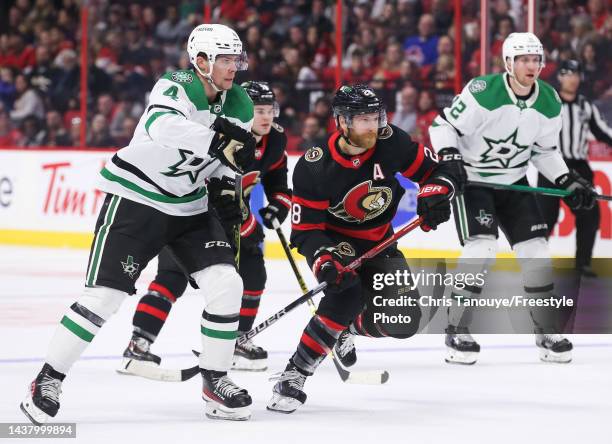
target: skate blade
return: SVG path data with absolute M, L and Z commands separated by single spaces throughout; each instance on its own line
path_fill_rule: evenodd
M 241 356 L 234 356 L 231 369 L 237 371 L 242 371 L 261 372 L 267 370 L 267 359 L 263 359 L 253 360 L 247 359 Z
M 273 397 L 269 402 L 267 406 L 267 410 L 287 414 L 293 413 L 299 407 L 304 404 L 295 398 L 287 397 L 277 393 L 273 393 Z
M 234 408 L 228 408 L 215 401 L 210 401 L 205 399 L 206 405 L 205 415 L 210 419 L 221 420 L 244 421 L 249 420 L 251 416 L 251 412 L 248 407 Z
M 50 415 L 48 415 L 44 412 L 34 405 L 31 395 L 28 395 L 24 401 L 20 405 L 20 409 L 29 420 L 36 425 L 41 426 L 49 421 Z
M 570 363 L 572 359 L 571 351 L 563 352 L 558 353 L 547 349 L 540 349 L 540 360 L 544 362 L 553 363 L 564 363 L 562 364 Z
M 456 350 L 450 347 L 447 347 L 447 357 L 445 358 L 445 362 L 452 364 L 471 365 L 475 364 L 478 358 L 479 352 L 465 352 Z

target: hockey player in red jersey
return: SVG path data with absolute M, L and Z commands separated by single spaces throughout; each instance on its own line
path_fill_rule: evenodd
M 418 327 L 420 316 L 420 307 L 410 307 L 407 313 L 412 318 L 412 323 L 399 334 L 374 323 L 368 305 L 367 293 L 360 280 L 368 273 L 368 263 L 356 272 L 345 271 L 344 266 L 392 234 L 391 222 L 405 191 L 395 177 L 396 172 L 419 184 L 417 212 L 423 219 L 422 230 L 432 230 L 450 218 L 450 201 L 455 194 L 461 192 L 465 181 L 465 173 L 456 160 L 440 162 L 432 150 L 411 140 L 404 131 L 387 123 L 383 103 L 373 90 L 364 85 L 342 86 L 336 93 L 332 105 L 338 131 L 330 135 L 326 146 L 311 147 L 299 160 L 293 173 L 292 224 L 291 241 L 306 258 L 319 282 L 327 282 L 329 286 L 316 312 L 304 330 L 297 348 L 273 389 L 273 396 L 268 405 L 269 410 L 291 413 L 306 401 L 306 395 L 302 390 L 307 377 L 313 374 L 328 352 L 342 338 L 335 350 L 343 363 L 352 364 L 355 359 L 352 335 L 357 334 L 378 337 L 387 336 L 405 338 L 413 335 Z M 402 253 L 394 245 L 381 253 L 380 257 L 403 259 Z

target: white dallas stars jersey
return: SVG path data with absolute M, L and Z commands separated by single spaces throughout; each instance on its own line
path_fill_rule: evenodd
M 215 102 L 209 103 L 202 83 L 193 71 L 187 70 L 168 73 L 158 80 L 150 94 L 148 105 L 137 126 L 133 137 L 128 146 L 119 150 L 101 172 L 102 178 L 99 184 L 100 189 L 155 208 L 167 214 L 183 216 L 206 212 L 208 202 L 204 179 L 214 176 L 219 177 L 224 174 L 233 177 L 235 173 L 207 154 L 214 134 L 210 127 L 217 116 L 222 116 L 250 132 L 253 119 L 253 103 L 245 91 L 237 85 L 219 95 Z
M 537 80 L 533 93 L 527 100 L 518 99 L 508 84 L 507 74 L 495 74 L 474 78 L 454 100 L 434 121 L 429 130 L 432 145 L 438 151 L 443 148 L 452 147 L 459 149 L 463 157 L 469 180 L 509 184 L 514 183 L 525 175 L 530 160 L 551 182 L 568 171 L 557 147 L 561 125 L 561 102 L 555 90 L 543 81 Z

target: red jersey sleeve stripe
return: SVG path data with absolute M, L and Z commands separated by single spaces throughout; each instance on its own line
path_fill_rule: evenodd
M 416 173 L 422 164 L 425 156 L 424 150 L 424 146 L 420 143 L 418 146 L 418 151 L 417 156 L 414 162 L 410 165 L 408 169 L 401 173 L 405 177 L 410 178 Z
M 306 199 L 293 195 L 292 202 L 308 208 L 319 210 L 326 210 L 329 206 L 329 200 L 319 201 L 310 200 Z
M 301 231 L 320 230 L 325 230 L 326 226 L 324 223 L 319 223 L 317 224 L 292 224 L 292 229 L 295 230 Z
M 286 165 L 287 161 L 286 155 L 284 153 L 283 156 L 276 162 L 269 167 L 268 171 L 270 171 L 278 169 Z

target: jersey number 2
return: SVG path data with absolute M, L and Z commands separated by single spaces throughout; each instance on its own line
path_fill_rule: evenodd
M 458 100 L 456 105 L 451 108 L 450 114 L 454 119 L 458 119 L 459 115 L 460 114 L 466 109 L 466 105 L 460 100 Z

